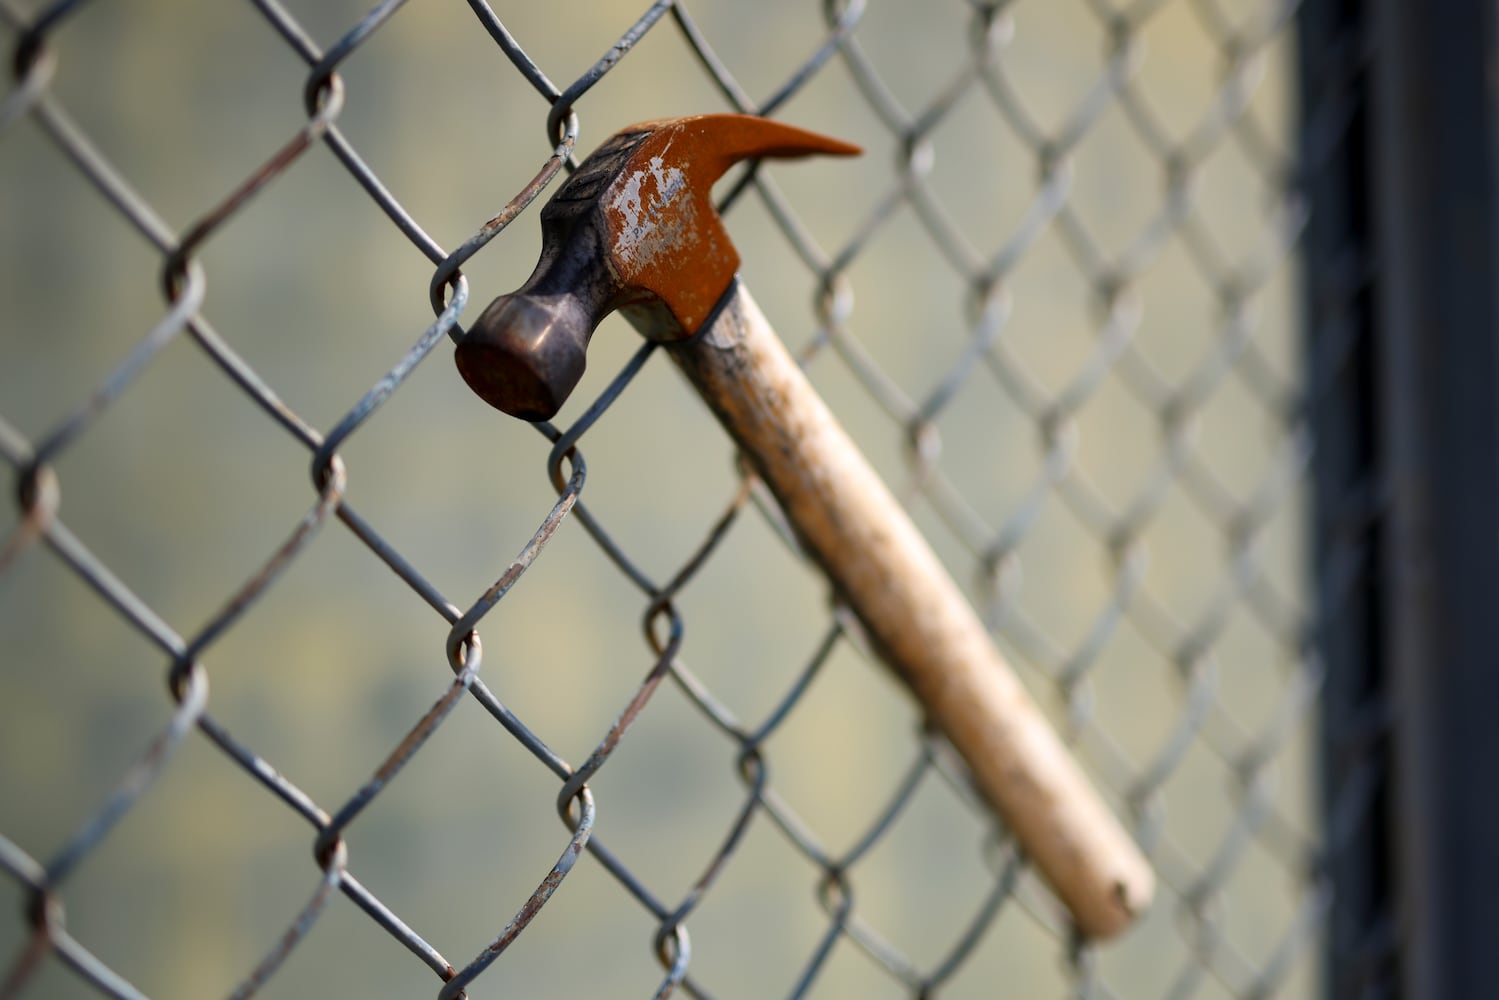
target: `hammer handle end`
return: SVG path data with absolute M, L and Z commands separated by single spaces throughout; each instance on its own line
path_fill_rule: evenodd
M 1085 934 L 1098 939 L 1120 933 L 1149 905 L 1155 883 L 1151 867 L 1093 787 L 1000 653 L 970 604 L 900 506 L 819 397 L 741 284 L 714 322 L 693 340 L 665 346 L 779 501 L 796 533 L 880 650 L 972 772 L 974 782 Z

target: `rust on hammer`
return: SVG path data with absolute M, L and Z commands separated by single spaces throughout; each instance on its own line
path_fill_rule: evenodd
M 594 151 L 540 212 L 544 245 L 536 269 L 517 292 L 495 299 L 460 341 L 455 357 L 461 375 L 480 397 L 505 412 L 531 421 L 553 417 L 584 373 L 588 341 L 600 321 L 614 310 L 626 310 L 632 322 L 655 340 L 680 340 L 694 335 L 731 284 L 740 260 L 711 199 L 711 185 L 738 161 L 764 157 L 787 158 L 818 154 L 855 155 L 857 146 L 768 119 L 736 114 L 716 114 L 640 123 L 621 130 Z

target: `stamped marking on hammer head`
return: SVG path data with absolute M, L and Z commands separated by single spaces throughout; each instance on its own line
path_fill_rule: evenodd
M 751 158 L 858 154 L 858 147 L 768 119 L 721 113 L 631 125 L 600 145 L 542 210 L 543 248 L 535 271 L 517 292 L 496 298 L 468 330 L 454 354 L 460 373 L 477 394 L 501 410 L 524 419 L 548 419 L 557 412 L 584 372 L 588 340 L 604 315 L 623 308 L 650 338 L 671 341 L 694 336 L 732 282 L 740 260 L 711 199 L 712 184 L 736 162 Z

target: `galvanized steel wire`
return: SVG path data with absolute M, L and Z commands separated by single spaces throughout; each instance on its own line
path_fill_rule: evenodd
M 1292 267 L 1307 208 L 1296 194 L 1290 140 L 1263 124 L 1254 103 L 1274 45 L 1286 46 L 1297 4 L 1272 2 L 1232 10 L 1215 0 L 1077 5 L 1105 43 L 1089 79 L 1061 115 L 1039 116 L 1012 72 L 1018 3 L 970 3 L 949 51 L 908 53 L 949 66 L 948 84 L 914 109 L 895 93 L 865 39 L 866 3 L 827 1 L 817 35 L 788 41 L 806 55 L 760 98 L 739 83 L 685 3 L 653 3 L 578 77 L 559 84 L 507 26 L 504 10 L 471 0 L 472 27 L 534 95 L 535 133 L 510 148 L 535 174 L 455 249 L 439 245 L 339 126 L 349 94 L 341 69 L 402 18 L 420 18 L 422 6 L 386 1 L 324 43 L 277 0 L 254 0 L 255 11 L 303 66 L 303 124 L 180 228 L 167 223 L 51 87 L 69 47 L 68 26 L 104 6 L 68 0 L 28 12 L 9 0 L 0 9 L 12 80 L 0 106 L 0 140 L 28 123 L 44 132 L 59 166 L 87 181 L 158 258 L 162 314 L 104 378 L 43 433 L 23 435 L 0 399 L 0 455 L 11 471 L 16 517 L 0 551 L 0 576 L 33 559 L 56 559 L 164 661 L 171 714 L 136 760 L 92 762 L 113 770 L 112 790 L 59 841 L 23 844 L 7 837 L 6 818 L 20 804 L 0 801 L 0 868 L 25 896 L 19 950 L 6 957 L 0 996 L 22 995 L 44 961 L 57 960 L 101 996 L 143 996 L 68 923 L 69 882 L 194 740 L 204 740 L 309 827 L 314 860 L 303 903 L 231 990 L 246 997 L 273 981 L 340 893 L 431 974 L 439 997 L 484 995 L 487 979 L 582 865 L 598 866 L 652 920 L 661 976 L 654 995 L 736 995 L 739 985 L 701 979 L 693 966 L 692 923 L 754 824 L 769 824 L 808 868 L 826 926 L 788 977 L 791 995 L 814 995 L 831 956 L 853 950 L 903 995 L 936 995 L 980 952 L 1044 935 L 1077 996 L 1146 995 L 1126 971 L 1132 947 L 1164 975 L 1164 995 L 1271 996 L 1313 980 L 1329 889 L 1318 865 L 1318 832 L 1288 810 L 1274 780 L 1291 743 L 1308 733 L 1321 678 L 1301 597 L 1262 571 L 1265 533 L 1295 521 L 1311 452 L 1297 380 L 1262 348 L 1261 298 Z M 746 170 L 722 200 L 731 220 L 737 202 L 758 199 L 818 288 L 811 340 L 793 345 L 814 373 L 838 365 L 887 419 L 861 433 L 897 441 L 906 465 L 897 490 L 946 529 L 999 640 L 1064 711 L 1057 719 L 1152 859 L 1163 885 L 1156 908 L 1171 929 L 1101 947 L 1076 938 L 968 789 L 960 761 L 926 731 L 888 734 L 909 745 L 909 770 L 893 777 L 851 846 L 835 848 L 778 792 L 769 750 L 837 650 L 859 649 L 858 629 L 836 609 L 768 714 L 747 719 L 682 659 L 683 631 L 712 634 L 710 615 L 685 616 L 680 600 L 745 519 L 766 519 L 794 550 L 772 501 L 746 473 L 707 533 L 673 571 L 660 574 L 586 504 L 588 434 L 654 358 L 644 345 L 568 426 L 537 425 L 555 499 L 482 594 L 449 594 L 349 499 L 345 449 L 423 365 L 437 365 L 475 308 L 464 268 L 605 136 L 587 128 L 587 95 L 608 87 L 645 37 L 682 47 L 698 62 L 704 108 L 775 115 L 825 74 L 844 73 L 900 154 L 843 242 L 826 249 L 770 170 Z M 308 455 L 311 492 L 304 513 L 207 621 L 191 629 L 165 619 L 63 516 L 60 460 L 134 392 L 165 347 L 190 341 L 267 420 Z M 265 749 L 237 739 L 214 715 L 214 648 L 328 531 L 357 538 L 432 613 L 452 677 L 363 784 L 336 801 L 315 797 Z M 205 251 L 322 146 L 429 265 L 410 274 L 425 285 L 433 319 L 394 365 L 325 430 L 286 401 L 209 318 Z M 418 754 L 442 755 L 428 740 L 469 700 L 556 780 L 554 801 L 512 801 L 513 808 L 557 811 L 556 860 L 477 954 L 454 953 L 382 898 L 348 846 L 361 817 Z M 568 521 L 580 522 L 595 544 L 597 572 L 620 573 L 638 591 L 651 667 L 582 761 L 567 761 L 549 746 L 544 720 L 518 716 L 484 662 L 494 614 Z M 694 845 L 708 860 L 684 893 L 654 883 L 609 847 L 592 784 L 663 687 L 676 687 L 732 751 L 740 805 L 709 845 Z M 860 911 L 860 867 L 936 783 L 967 802 L 982 845 L 965 861 L 985 888 L 939 959 L 914 957 Z M 944 367 L 921 385 L 883 365 L 862 334 L 870 319 L 855 308 L 859 266 L 899 216 L 914 219 L 926 240 L 905 252 L 936 257 L 961 288 L 969 328 L 950 338 Z M 982 247 L 942 195 L 933 155 L 970 156 L 940 131 L 978 104 L 1027 151 L 1034 190 L 1021 216 Z M 1014 301 L 1033 294 L 1024 265 L 1043 236 L 1069 257 L 1092 319 L 1092 346 L 1064 378 L 1040 372 L 1009 339 Z M 1106 597 L 1079 635 L 1058 635 L 1030 612 L 1023 565 L 1048 557 L 1033 546 L 1038 517 L 1062 509 L 1068 531 L 1096 548 Z M 1035 473 L 1003 508 L 975 500 L 954 467 L 997 459 L 943 447 L 953 413 L 997 393 L 1029 425 Z M 1159 187 L 1131 194 L 1150 209 L 1129 240 L 1110 246 L 1072 195 L 1079 158 L 1110 155 L 1086 142 L 1105 115 L 1116 115 L 1136 145 L 1110 154 L 1152 162 Z M 1165 123 L 1142 76 L 1152 24 L 1167 13 L 1184 17 L 1218 66 L 1219 88 L 1189 129 Z M 1124 748 L 1095 689 L 1101 663 L 1126 631 L 1170 669 L 1147 693 L 1170 720 L 1147 755 Z M 1080 441 L 1079 416 L 1105 391 L 1120 392 L 1150 417 L 1150 454 L 1125 494 L 1100 486 Z M 1167 246 L 1187 264 L 1170 279 L 1200 288 L 1211 302 L 1206 348 L 1181 371 L 1166 372 L 1139 333 L 1151 320 Z M 1163 791 L 1199 756 L 1220 769 L 1227 803 L 1207 853 L 1187 849 Z M 1196 191 L 1226 149 L 1257 176 L 1261 228 L 1250 235 L 1217 232 Z M 1203 434 L 1203 413 L 1230 391 L 1257 413 L 1269 458 L 1246 477 L 1225 478 L 1212 452 L 1233 439 Z M 1217 547 L 1214 572 L 1189 607 L 1156 592 L 1151 556 L 1206 533 Z M 1251 853 L 1282 873 L 1287 903 L 1243 944 L 1242 878 Z M 1266 710 L 1246 722 L 1221 677 L 1244 651 L 1225 637 L 1247 628 L 1271 659 L 1250 672 Z M 1183 504 L 1205 531 L 1173 541 L 1171 518 Z

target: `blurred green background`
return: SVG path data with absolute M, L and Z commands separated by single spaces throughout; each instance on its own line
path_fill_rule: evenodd
M 1286 415 L 1298 381 L 1296 273 L 1274 236 L 1294 206 L 1280 186 L 1294 117 L 1293 38 L 1261 5 L 1165 3 L 1120 19 L 1131 47 L 1114 91 L 1068 154 L 1066 204 L 1103 252 L 1092 270 L 1049 223 L 1005 274 L 1002 351 L 1043 399 L 1056 399 L 1101 349 L 1100 275 L 1122 259 L 1130 345 L 1050 439 L 1033 403 L 980 365 L 933 422 L 942 444 L 935 468 L 995 537 L 1012 528 L 1020 539 L 992 577 L 930 499 L 901 429 L 835 348 L 814 353 L 808 372 L 995 624 L 1000 641 L 1115 802 L 1163 753 L 1170 761 L 1146 814 L 1165 885 L 1137 930 L 1098 951 L 1096 971 L 1116 996 L 1232 996 L 1269 964 L 1313 892 L 1300 861 L 1316 842 L 1311 725 L 1292 697 L 1306 678 L 1294 626 L 1277 627 L 1271 604 L 1296 623 L 1303 592 L 1301 488 L 1271 487 L 1241 585 L 1219 621 L 1213 595 L 1245 567 L 1231 516 L 1204 503 L 1209 478 L 1245 507 L 1296 447 Z M 314 503 L 308 455 L 182 334 L 55 463 L 66 525 L 180 635 L 192 638 L 266 561 Z M 330 812 L 337 812 L 449 684 L 445 623 L 339 523 L 331 520 L 262 599 L 205 652 L 214 717 Z M 226 995 L 275 943 L 317 885 L 310 828 L 196 733 L 63 889 L 71 933 L 151 997 Z M 328 431 L 430 325 L 430 263 L 394 228 L 325 147 L 313 146 L 204 244 L 205 318 L 303 420 Z M 53 33 L 51 97 L 178 234 L 208 213 L 300 128 L 306 67 L 250 4 L 86 4 Z M 163 658 L 44 547 L 31 546 L 0 577 L 0 834 L 45 863 L 96 810 L 171 715 Z M 161 260 L 28 117 L 0 132 L 0 417 L 35 442 L 79 403 L 162 315 Z M 555 779 L 469 699 L 348 831 L 351 871 L 459 968 L 493 940 L 566 846 Z M 339 66 L 347 97 L 337 127 L 426 232 L 451 252 L 501 209 L 550 154 L 545 105 L 460 3 L 406 6 Z M 455 605 L 466 609 L 506 568 L 554 503 L 543 437 L 485 407 L 457 379 L 444 341 L 343 448 L 349 504 Z M 966 283 L 909 199 L 881 214 L 911 160 L 836 55 L 776 115 L 863 144 L 863 158 L 764 167 L 828 258 L 878 220 L 843 275 L 853 300 L 844 333 L 902 394 L 921 402 L 963 356 L 975 329 Z M 482 626 L 485 683 L 573 765 L 590 753 L 654 661 L 640 627 L 648 602 L 572 518 Z M 656 357 L 585 439 L 587 506 L 647 575 L 666 582 L 700 545 L 738 487 L 731 447 L 663 358 Z M 675 906 L 712 859 L 745 797 L 731 744 L 670 684 L 662 687 L 595 782 L 599 835 L 658 897 Z M 763 720 L 791 685 L 830 622 L 824 587 L 750 510 L 680 597 L 685 663 L 748 726 Z M 831 852 L 848 851 L 867 831 L 920 751 L 917 715 L 895 682 L 845 643 L 766 749 L 771 785 Z M 988 826 L 957 793 L 929 776 L 892 830 L 850 873 L 857 916 L 926 971 L 952 950 L 996 876 Z M 690 921 L 693 977 L 719 996 L 780 996 L 790 989 L 830 923 L 815 893 L 820 873 L 763 814 Z M 470 996 L 648 996 L 663 976 L 651 947 L 656 922 L 588 857 Z M 1041 151 L 979 84 L 966 87 L 927 134 L 929 170 L 917 183 L 977 256 L 997 255 L 1039 202 Z M 998 68 L 1043 135 L 1058 136 L 1111 65 L 1109 19 L 1088 3 L 1022 2 L 993 20 Z M 919 119 L 972 63 L 979 14 L 957 1 L 872 3 L 850 36 L 896 103 Z M 337 897 L 261 996 L 434 996 L 441 982 L 346 899 Z M 731 109 L 668 17 L 577 103 L 582 154 L 631 121 Z M 1080 990 L 1045 894 L 1029 875 L 942 995 L 1055 997 Z M 767 97 L 817 50 L 829 30 L 819 3 L 693 3 L 690 15 L 750 96 Z M 794 350 L 819 342 L 818 281 L 752 191 L 728 217 L 753 293 Z M 559 88 L 585 72 L 643 12 L 641 3 L 496 4 L 505 26 Z M 1127 570 L 1065 488 L 1082 480 L 1117 513 L 1143 494 L 1130 550 L 1144 577 L 1069 706 L 1052 679 L 1110 611 Z M 472 293 L 464 320 L 528 275 L 538 248 L 537 203 L 464 267 Z M 909 991 L 845 939 L 816 980 L 812 996 L 903 996 Z M 640 343 L 617 318 L 599 329 L 585 382 L 557 423 L 576 419 Z M 286 7 L 325 50 L 367 13 L 360 4 L 319 0 Z M 0 963 L 27 939 L 21 888 L 0 877 Z M 93 995 L 51 958 L 26 996 Z M 1277 982 L 1284 997 L 1315 992 L 1315 944 Z M 1230 761 L 1269 732 L 1267 764 L 1246 788 Z M 1151 127 L 1184 153 L 1191 184 L 1175 186 Z M 1246 312 L 1228 315 L 1212 270 L 1242 282 Z M 1203 656 L 1174 656 L 1158 639 L 1201 631 Z M 1240 851 L 1237 824 L 1261 797 L 1269 805 Z M 1180 896 L 1206 871 L 1214 890 L 1191 907 Z M 1202 131 L 1223 110 L 1244 132 Z M 1187 458 L 1162 473 L 1173 440 Z M 1254 59 L 1231 63 L 1228 36 Z M 1184 407 L 1191 435 L 1172 437 Z

